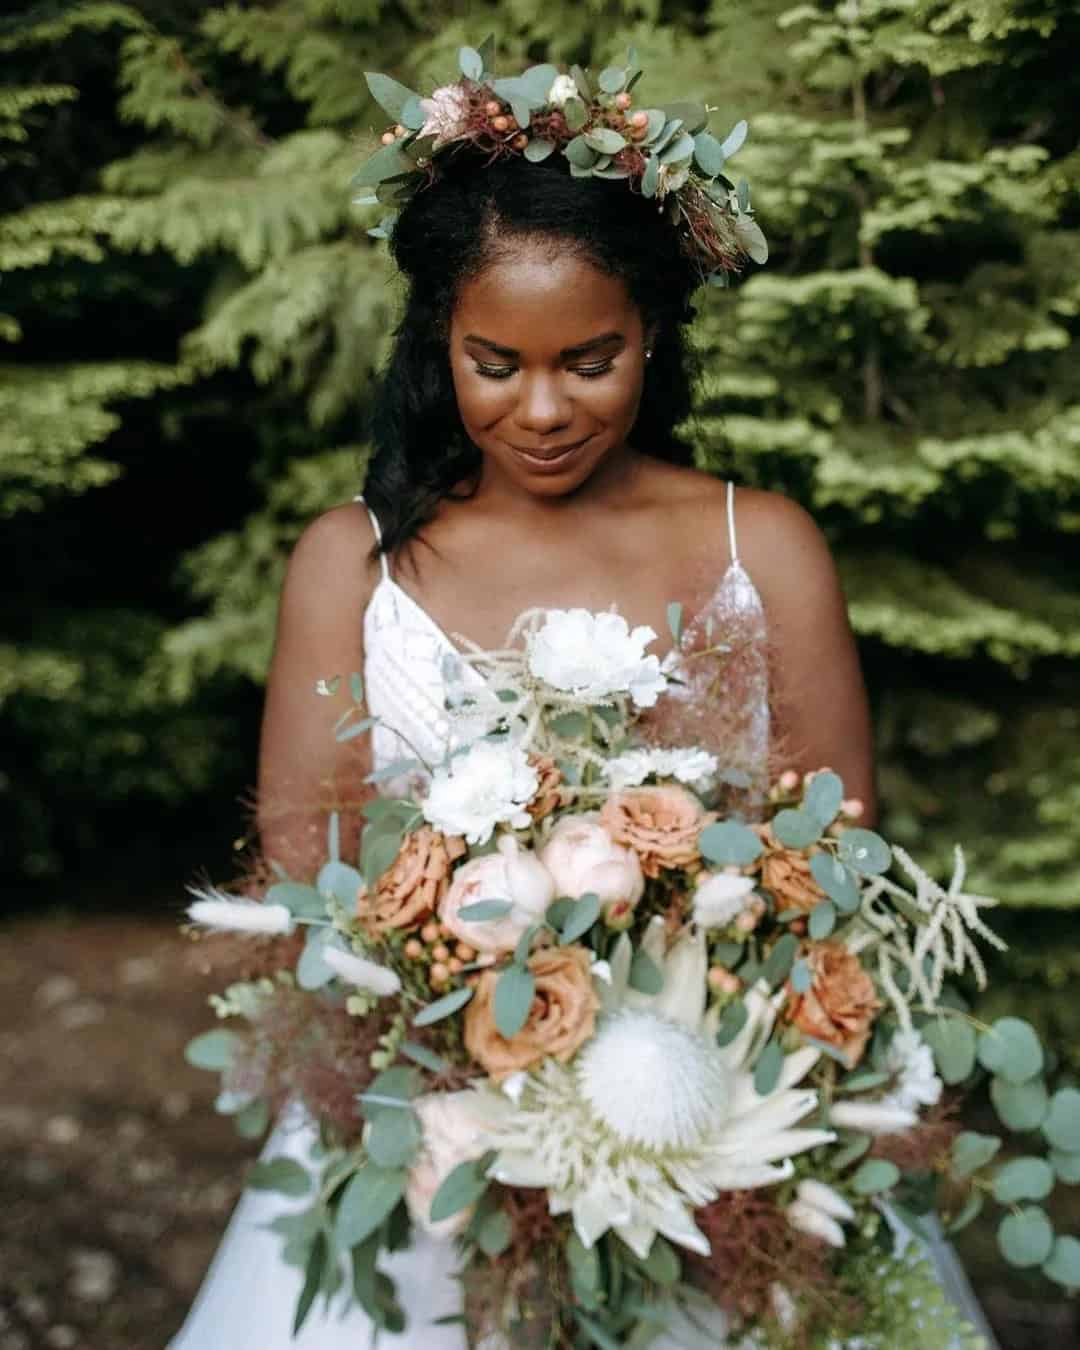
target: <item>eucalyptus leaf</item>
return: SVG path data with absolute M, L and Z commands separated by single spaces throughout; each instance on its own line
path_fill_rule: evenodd
M 383 1168 L 369 1160 L 359 1168 L 347 1185 L 340 1200 L 335 1221 L 335 1237 L 339 1247 L 350 1248 L 363 1241 L 381 1225 L 402 1197 L 409 1175 L 404 1168 Z
M 373 888 L 395 862 L 403 842 L 404 831 L 392 820 L 376 825 L 367 825 L 363 831 L 360 862 L 362 877 L 368 888 Z
M 317 888 L 322 894 L 331 896 L 351 912 L 356 904 L 358 894 L 363 887 L 364 881 L 360 873 L 354 868 L 340 861 L 331 861 L 322 866 L 317 879 Z
M 627 168 L 615 165 L 607 168 L 595 167 L 592 171 L 592 176 L 611 181 L 619 181 L 627 179 L 631 176 L 631 171 Z
M 577 900 L 573 909 L 563 922 L 560 937 L 560 944 L 567 945 L 586 933 L 600 917 L 601 906 L 598 897 L 591 893 L 586 893 Z
M 1070 1087 L 1064 1087 L 1055 1092 L 1050 1100 L 1048 1113 L 1042 1124 L 1043 1134 L 1054 1149 L 1080 1153 L 1080 1090 Z
M 687 133 L 683 132 L 673 139 L 663 150 L 660 154 L 660 161 L 664 164 L 674 164 L 690 160 L 694 153 L 695 145 L 694 138 Z
M 840 809 L 843 799 L 843 783 L 839 776 L 831 771 L 822 771 L 814 775 L 806 791 L 801 808 L 816 818 L 823 830 L 834 820 Z
M 563 108 L 563 115 L 569 130 L 575 134 L 583 130 L 588 122 L 588 112 L 586 106 L 581 100 L 575 98 L 567 100 Z
M 469 987 L 464 987 L 451 992 L 425 1007 L 413 1019 L 414 1025 L 420 1027 L 430 1025 L 444 1019 L 461 1009 L 473 997 L 473 990 Z
M 901 1177 L 900 1169 L 893 1162 L 882 1159 L 868 1159 L 861 1164 L 851 1179 L 852 1188 L 858 1194 L 864 1196 L 879 1194 L 890 1189 L 897 1184 Z
M 831 1155 L 829 1161 L 834 1170 L 841 1171 L 860 1158 L 868 1151 L 873 1141 L 872 1135 L 861 1133 L 855 1133 L 843 1143 L 837 1151 Z
M 259 1139 L 266 1131 L 270 1122 L 270 1106 L 264 1099 L 257 1099 L 242 1108 L 233 1117 L 234 1128 L 239 1136 L 246 1139 Z
M 978 1037 L 977 1052 L 979 1061 L 987 1070 L 1011 1083 L 1019 1084 L 1041 1073 L 1044 1061 L 1042 1047 L 1034 1028 L 1025 1020 L 1014 1017 L 1001 1017 Z
M 1067 1235 L 1056 1236 L 1050 1255 L 1041 1268 L 1043 1273 L 1056 1283 L 1072 1291 L 1080 1290 L 1080 1239 Z
M 861 897 L 856 878 L 850 869 L 830 853 L 824 852 L 815 853 L 810 859 L 811 875 L 820 887 L 839 909 L 845 913 L 853 913 L 859 908 Z
M 375 1113 L 370 1120 L 365 1142 L 366 1151 L 372 1162 L 383 1168 L 407 1168 L 414 1162 L 422 1142 L 422 1130 L 415 1112 L 410 1108 L 402 1110 L 382 1110 Z
M 526 967 L 513 963 L 499 975 L 495 988 L 493 1004 L 496 1027 L 500 1035 L 506 1039 L 511 1039 L 523 1028 L 528 1018 L 535 992 L 535 977 Z
M 527 160 L 534 163 L 538 163 L 548 158 L 557 148 L 554 142 L 540 138 L 532 138 L 525 148 L 524 155 Z
M 737 189 L 737 199 L 740 211 L 744 213 L 749 212 L 750 208 L 750 190 L 748 180 L 744 178 L 740 178 Z
M 977 1217 L 982 1210 L 984 1203 L 984 1192 L 977 1190 L 971 1190 L 960 1209 L 949 1222 L 946 1228 L 946 1232 L 951 1235 L 961 1231 Z
M 993 1192 L 995 1200 L 1002 1205 L 1011 1205 L 1023 1200 L 1041 1200 L 1046 1198 L 1054 1188 L 1056 1178 L 1052 1167 L 1045 1159 L 1034 1156 L 1025 1156 L 1009 1160 L 998 1169 L 993 1178 Z
M 791 973 L 791 984 L 796 993 L 805 995 L 810 989 L 813 982 L 812 970 L 808 962 L 804 959 L 799 959 L 794 963 Z
M 953 1143 L 950 1158 L 950 1166 L 953 1176 L 960 1179 L 966 1178 L 994 1159 L 1001 1147 L 1002 1142 L 999 1137 L 977 1133 L 972 1131 L 964 1131 L 957 1136 Z
M 677 1283 L 681 1274 L 681 1261 L 673 1246 L 658 1233 L 654 1238 L 642 1266 L 650 1280 L 663 1287 L 669 1287 Z
M 303 1286 L 296 1306 L 292 1328 L 292 1336 L 296 1336 L 304 1325 L 322 1283 L 324 1270 L 328 1255 L 328 1241 L 324 1231 L 318 1231 L 313 1239 L 305 1269 Z
M 729 133 L 722 144 L 722 152 L 726 160 L 732 158 L 744 144 L 748 133 L 748 123 L 744 120 L 740 120 Z
M 615 67 L 607 67 L 601 71 L 598 77 L 598 83 L 601 90 L 605 93 L 612 95 L 620 93 L 623 89 L 626 82 L 627 72 L 623 69 Z
M 374 718 L 365 718 L 358 721 L 349 723 L 335 733 L 337 743 L 346 743 L 369 731 L 378 721 Z
M 855 1093 L 870 1090 L 888 1083 L 892 1076 L 888 1073 L 869 1070 L 864 1070 L 850 1074 L 838 1082 L 837 1091 Z
M 748 1011 L 746 1005 L 740 998 L 726 1005 L 721 1013 L 717 1023 L 716 1040 L 720 1046 L 725 1046 L 731 1043 L 745 1026 L 748 1019 Z
M 464 77 L 478 83 L 482 79 L 484 72 L 484 62 L 480 52 L 469 46 L 463 46 L 459 51 L 458 55 L 459 69 Z
M 654 155 L 649 155 L 646 161 L 646 165 L 642 175 L 641 188 L 643 195 L 647 198 L 653 198 L 656 194 L 659 178 L 659 162 Z
M 351 187 L 370 187 L 399 175 L 413 173 L 415 166 L 402 149 L 399 143 L 380 147 L 361 167 L 351 180 Z
M 218 1028 L 198 1035 L 188 1042 L 184 1051 L 184 1057 L 188 1063 L 198 1068 L 210 1071 L 224 1071 L 230 1066 L 235 1055 L 242 1045 L 242 1039 L 236 1032 L 223 1028 Z
M 670 121 L 678 121 L 691 136 L 695 135 L 706 127 L 708 122 L 708 114 L 704 104 L 692 101 L 680 101 L 663 105 L 663 112 Z
M 660 968 L 644 949 L 639 948 L 635 951 L 631 964 L 628 979 L 629 986 L 638 992 L 648 995 L 658 995 L 664 987 L 664 977 Z
M 410 100 L 417 97 L 413 91 L 386 75 L 372 72 L 365 72 L 365 80 L 372 96 L 382 109 L 396 122 L 401 121 L 403 111 Z
M 471 1159 L 458 1164 L 445 1178 L 432 1199 L 429 1214 L 431 1222 L 438 1222 L 451 1217 L 476 1202 L 488 1187 L 488 1180 L 484 1173 L 485 1159 Z
M 526 95 L 536 107 L 542 107 L 546 105 L 551 88 L 559 73 L 557 67 L 551 64 L 540 64 L 526 69 L 519 78 L 519 82 Z
M 706 177 L 713 178 L 723 170 L 725 158 L 719 141 L 707 131 L 701 131 L 694 138 L 694 156 L 698 166 Z
M 1010 1264 L 1019 1268 L 1027 1268 L 1042 1265 L 1050 1255 L 1054 1242 L 1054 1231 L 1049 1219 L 1042 1207 L 1031 1205 L 1008 1214 L 1002 1219 L 997 1232 L 998 1245 L 1002 1254 Z
M 1080 1152 L 1070 1152 L 1062 1150 L 1051 1149 L 1048 1156 L 1058 1180 L 1066 1184 L 1073 1185 L 1080 1183 Z
M 799 949 L 799 939 L 791 933 L 785 933 L 778 939 L 764 962 L 763 973 L 765 980 L 774 988 L 787 979 Z
M 587 146 L 603 155 L 614 155 L 626 147 L 627 143 L 624 137 L 612 129 L 608 128 L 597 128 L 585 133 L 583 138 Z
M 515 96 L 510 99 L 511 111 L 520 128 L 526 129 L 530 126 L 532 107 L 528 99 Z
M 400 1052 L 415 1063 L 435 1074 L 440 1075 L 447 1073 L 451 1067 L 448 1061 L 429 1048 L 416 1042 L 404 1041 L 400 1046 Z
M 875 832 L 858 828 L 850 828 L 844 830 L 839 839 L 838 850 L 839 857 L 856 871 L 864 874 L 875 875 L 886 872 L 892 861 L 892 854 L 888 844 Z
M 513 910 L 513 902 L 506 899 L 488 899 L 469 904 L 458 911 L 458 917 L 468 922 L 478 922 L 501 919 Z
M 776 1086 L 783 1068 L 784 1055 L 779 1043 L 775 1040 L 771 1040 L 759 1055 L 754 1068 L 753 1078 L 754 1088 L 758 1095 L 764 1097 L 771 1093 Z
M 706 860 L 718 866 L 746 866 L 757 860 L 763 852 L 763 846 L 760 839 L 749 827 L 738 822 L 729 820 L 711 824 L 701 831 L 698 841 L 699 849 Z
M 990 1096 L 999 1118 L 1011 1131 L 1022 1132 L 1039 1128 L 1046 1118 L 1049 1108 L 1049 1098 L 1045 1083 L 1040 1077 L 1017 1085 L 997 1076 L 990 1083 Z
M 684 608 L 680 602 L 670 602 L 667 606 L 666 613 L 668 626 L 674 643 L 677 647 L 681 643 L 682 637 Z
M 257 1161 L 250 1169 L 247 1179 L 248 1189 L 274 1191 L 290 1197 L 297 1197 L 308 1194 L 311 1189 L 312 1180 L 306 1168 L 296 1160 L 284 1156 L 280 1156 L 264 1161 Z
M 835 926 L 836 918 L 836 909 L 832 901 L 828 899 L 824 899 L 817 904 L 811 912 L 808 923 L 809 936 L 816 941 L 823 940 L 831 934 Z
M 323 961 L 323 953 L 328 945 L 343 949 L 334 930 L 327 928 L 309 929 L 304 948 L 296 967 L 296 980 L 301 989 L 310 992 L 323 988 L 336 977 L 336 972 Z
M 806 848 L 817 842 L 821 834 L 821 829 L 817 820 L 813 816 L 801 810 L 788 808 L 778 812 L 771 822 L 772 833 L 779 843 L 788 848 L 797 849 Z
M 937 1070 L 946 1084 L 955 1085 L 965 1080 L 974 1070 L 976 1058 L 976 1032 L 968 1020 L 962 1017 L 941 1015 L 923 1025 L 920 1029 L 920 1034 L 932 1050 Z
M 652 146 L 661 136 L 668 121 L 662 110 L 656 109 L 646 109 L 648 120 L 644 135 L 637 144 L 644 146 Z
M 482 1222 L 476 1228 L 476 1243 L 486 1255 L 493 1258 L 499 1256 L 509 1247 L 513 1233 L 512 1221 L 504 1210 L 498 1209 L 485 1216 Z

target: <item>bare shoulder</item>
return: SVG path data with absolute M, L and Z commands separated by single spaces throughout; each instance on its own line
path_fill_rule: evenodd
M 751 488 L 737 488 L 735 494 L 735 520 L 740 558 L 763 593 L 778 588 L 798 592 L 836 584 L 836 569 L 828 542 L 820 526 L 802 505 L 779 493 Z
M 335 610 L 351 615 L 366 606 L 379 575 L 379 563 L 370 555 L 376 539 L 367 509 L 360 503 L 350 503 L 328 510 L 310 523 L 300 536 L 289 559 L 283 590 L 282 603 L 283 614 L 299 610 L 311 617 L 325 616 Z

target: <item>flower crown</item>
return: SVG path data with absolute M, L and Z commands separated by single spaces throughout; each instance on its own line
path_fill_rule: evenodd
M 495 158 L 517 154 L 536 164 L 559 152 L 566 157 L 573 177 L 625 180 L 631 189 L 656 202 L 677 228 L 685 250 L 711 284 L 724 286 L 746 257 L 763 264 L 769 255 L 766 240 L 752 213 L 746 179 L 735 185 L 723 170 L 747 137 L 747 122 L 739 121 L 722 143 L 707 131 L 709 111 L 703 103 L 680 102 L 654 107 L 638 104 L 633 92 L 643 72 L 631 47 L 626 66 L 601 69 L 594 84 L 576 64 L 567 75 L 548 64 L 534 66 L 513 78 L 496 78 L 492 71 L 494 44 L 490 37 L 479 50 L 463 46 L 458 54 L 462 78 L 423 98 L 386 75 L 366 73 L 369 91 L 395 123 L 381 135 L 381 145 L 353 178 L 353 186 L 373 188 L 375 193 L 355 198 L 357 204 L 381 203 L 393 209 L 368 234 L 389 238 L 401 207 L 415 192 L 435 179 L 443 156 L 468 143 Z

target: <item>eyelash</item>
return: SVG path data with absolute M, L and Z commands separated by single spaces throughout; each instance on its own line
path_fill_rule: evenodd
M 607 360 L 590 366 L 571 368 L 574 373 L 586 379 L 598 378 L 610 372 L 614 365 L 614 357 Z M 507 379 L 517 372 L 513 366 L 497 366 L 476 362 L 475 368 L 477 373 L 487 378 L 498 379 Z

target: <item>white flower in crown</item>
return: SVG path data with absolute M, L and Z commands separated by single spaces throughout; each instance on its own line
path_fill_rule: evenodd
M 531 822 L 526 808 L 539 787 L 538 775 L 521 747 L 507 742 L 479 741 L 435 771 L 422 811 L 426 821 L 444 834 L 463 836 L 470 845 L 486 843 L 499 823 L 522 829 Z
M 555 79 L 548 93 L 547 100 L 548 105 L 562 108 L 571 99 L 580 97 L 575 80 L 567 74 L 560 74 Z
M 549 1057 L 517 1085 L 514 1106 L 493 1122 L 487 1142 L 497 1153 L 488 1175 L 506 1185 L 547 1188 L 551 1214 L 571 1213 L 578 1238 L 590 1248 L 606 1230 L 613 1230 L 644 1260 L 657 1233 L 705 1256 L 710 1245 L 692 1215 L 723 1191 L 773 1185 L 793 1175 L 792 1157 L 835 1139 L 833 1132 L 798 1125 L 817 1106 L 817 1092 L 799 1086 L 821 1053 L 811 1046 L 785 1056 L 774 1089 L 760 1096 L 753 1083 L 753 1064 L 771 1035 L 782 994 L 770 998 L 762 985 L 746 993 L 747 1023 L 732 1042 L 721 1049 L 715 1041 L 719 1009 L 705 1010 L 708 955 L 704 933 L 686 928 L 669 949 L 663 919 L 653 919 L 641 944 L 664 978 L 660 993 L 648 996 L 629 987 L 632 945 L 624 933 L 613 947 L 606 985 L 597 985 L 605 1010 L 595 1033 L 568 1065 Z
M 652 628 L 642 625 L 631 630 L 623 617 L 613 612 L 592 613 L 582 608 L 548 611 L 542 625 L 528 637 L 528 666 L 532 675 L 555 689 L 588 703 L 600 702 L 616 694 L 628 694 L 638 707 L 652 707 L 668 685 L 656 655 L 645 655 L 645 649 L 657 636 Z
M 459 83 L 436 88 L 430 97 L 421 99 L 420 103 L 426 119 L 420 131 L 420 137 L 435 136 L 435 149 L 464 135 L 468 129 L 469 104 L 468 93 Z
M 881 1100 L 882 1104 L 896 1107 L 902 1110 L 917 1111 L 919 1107 L 933 1105 L 940 1101 L 944 1084 L 935 1071 L 933 1051 L 914 1028 L 907 1030 L 900 1029 L 894 1034 L 884 1058 L 883 1070 L 895 1076 L 895 1083 Z
M 718 759 L 705 750 L 690 748 L 673 748 L 669 749 L 636 749 L 628 751 L 607 761 L 605 768 L 610 786 L 616 790 L 642 784 L 649 777 L 672 778 L 693 788 L 705 787 L 718 771 Z

